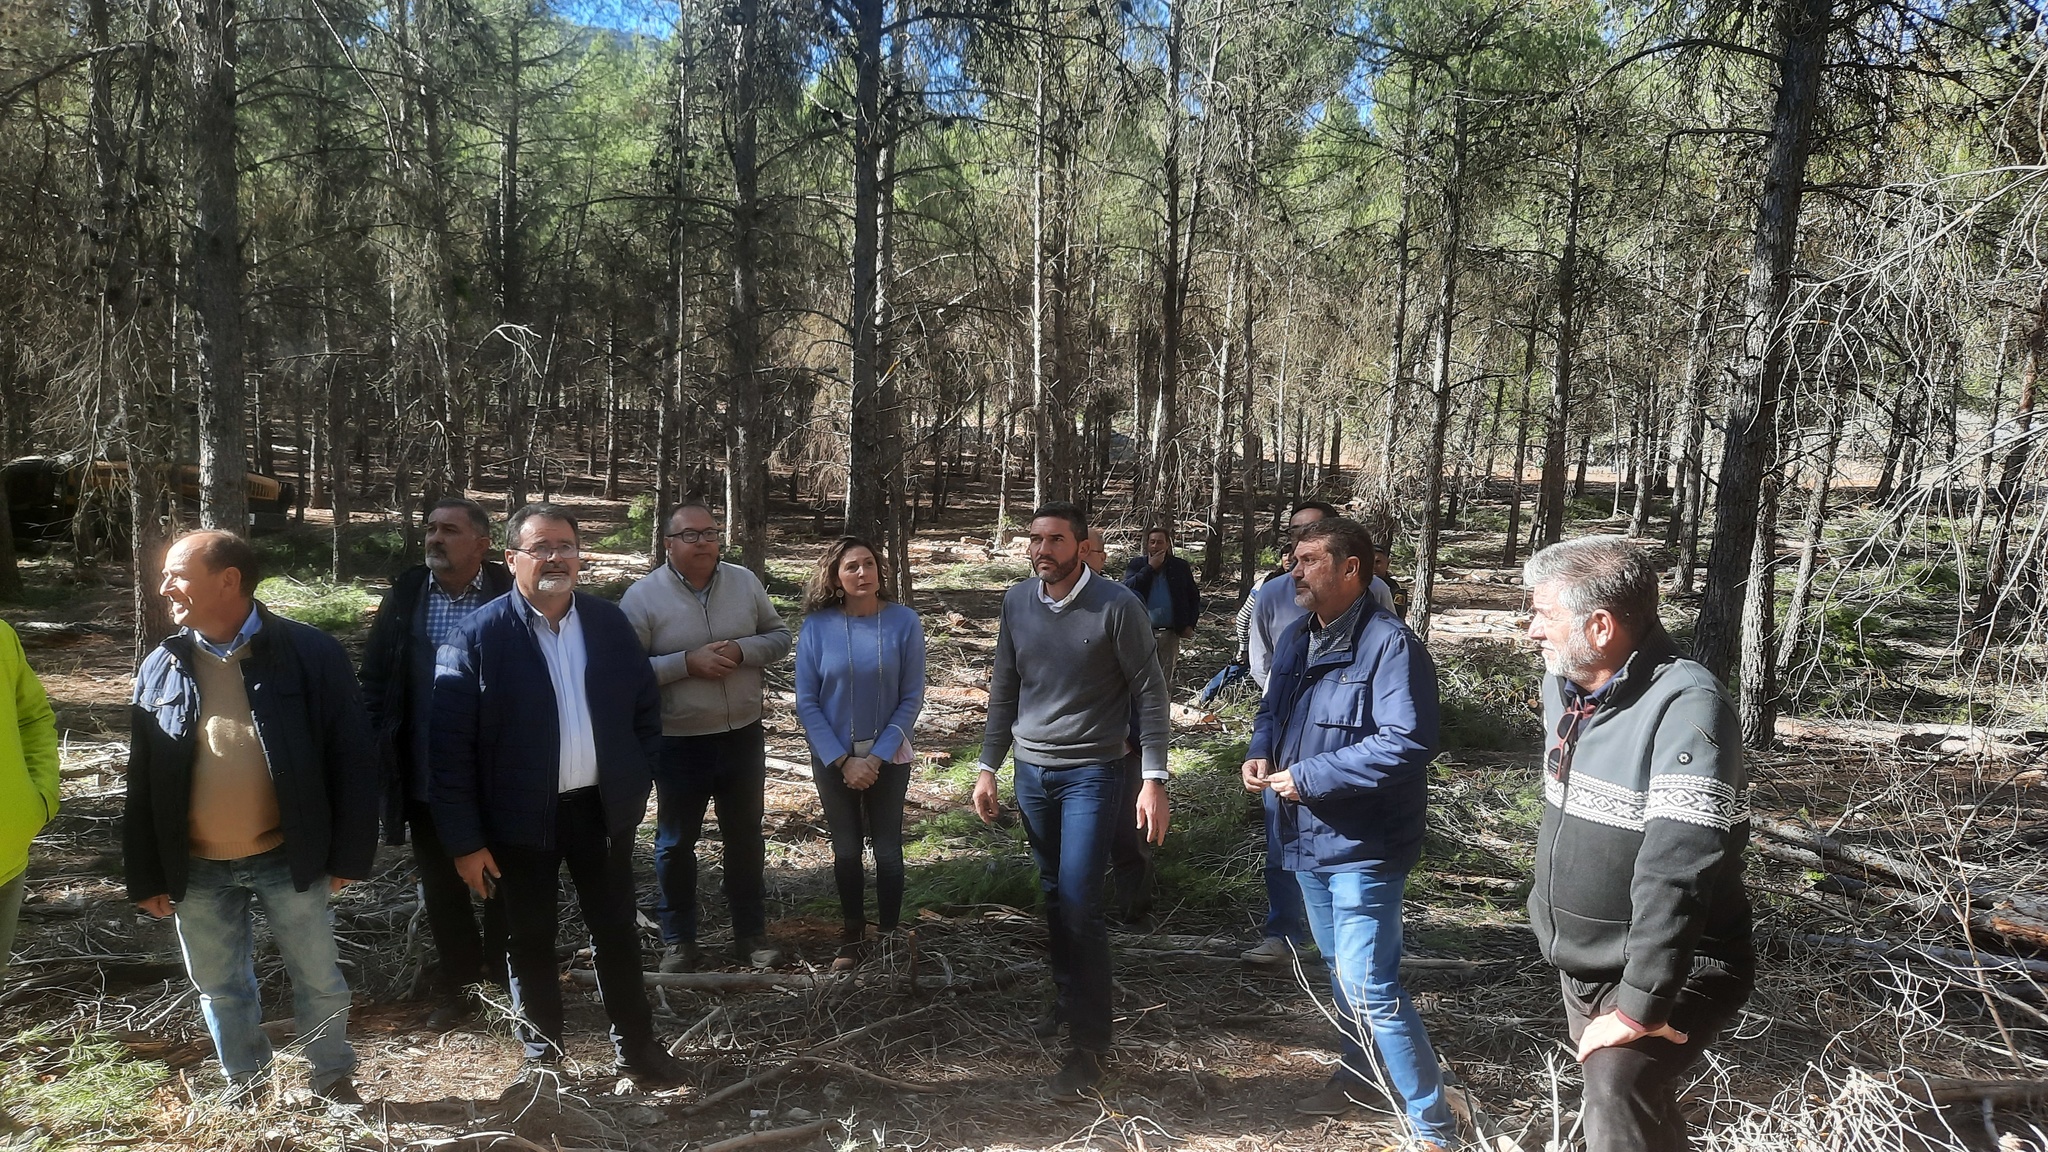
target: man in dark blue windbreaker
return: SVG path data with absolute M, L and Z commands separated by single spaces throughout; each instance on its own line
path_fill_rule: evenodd
M 1407 876 L 1419 857 L 1424 828 L 1425 772 L 1437 749 L 1438 717 L 1437 673 L 1420 640 L 1367 593 L 1373 570 L 1373 545 L 1364 528 L 1349 519 L 1326 518 L 1305 526 L 1297 536 L 1291 580 L 1306 615 L 1282 632 L 1242 776 L 1248 791 L 1264 791 L 1281 865 L 1297 876 L 1317 948 L 1330 960 L 1337 1012 L 1343 1032 L 1342 1063 L 1324 1088 L 1299 1103 L 1301 1112 L 1333 1116 L 1349 1110 L 1383 1068 L 1387 1085 L 1402 1097 L 1418 1146 L 1433 1149 L 1456 1145 L 1455 1126 L 1439 1068 L 1423 1022 L 1400 984 L 1401 900 Z M 1367 1029 L 1381 1060 L 1373 1062 L 1364 1047 Z

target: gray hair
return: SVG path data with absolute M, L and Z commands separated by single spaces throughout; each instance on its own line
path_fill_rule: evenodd
M 478 501 L 458 496 L 449 496 L 436 501 L 429 510 L 428 515 L 442 510 L 455 509 L 463 512 L 477 534 L 488 540 L 491 534 L 491 521 L 488 513 Z
M 1531 556 L 1524 566 L 1523 583 L 1531 591 L 1544 584 L 1555 584 L 1560 602 L 1578 621 L 1595 611 L 1605 610 L 1639 634 L 1658 627 L 1659 576 L 1646 551 L 1615 535 L 1596 535 L 1557 542 Z

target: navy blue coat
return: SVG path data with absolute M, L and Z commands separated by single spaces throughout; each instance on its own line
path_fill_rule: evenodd
M 405 819 L 406 801 L 417 774 L 424 774 L 436 653 L 417 651 L 426 647 L 424 640 L 415 640 L 416 627 L 432 571 L 423 563 L 400 574 L 382 600 L 366 640 L 359 676 L 384 778 L 385 789 L 383 815 L 386 843 L 404 844 L 407 830 Z M 502 563 L 487 559 L 481 567 L 485 597 L 495 598 L 512 589 L 512 576 Z
M 490 846 L 553 848 L 559 777 L 559 726 L 555 697 L 546 661 L 526 619 L 524 599 L 515 590 L 474 611 L 441 648 L 437 662 L 430 741 L 433 769 L 429 793 L 437 831 L 449 855 L 457 858 Z M 574 595 L 586 650 L 586 687 L 599 772 L 599 791 L 611 836 L 629 835 L 642 820 L 652 784 L 651 768 L 661 742 L 659 692 L 653 669 L 624 613 L 612 602 L 580 592 Z
M 1367 597 L 1349 652 L 1333 652 L 1311 664 L 1307 659 L 1310 615 L 1290 624 L 1276 643 L 1274 665 L 1255 725 L 1248 758 L 1270 760 L 1274 771 L 1290 771 L 1302 800 L 1292 803 L 1266 791 L 1266 815 L 1275 864 L 1291 871 L 1346 871 L 1386 865 L 1410 869 L 1419 856 L 1424 828 L 1427 768 L 1436 753 L 1439 731 L 1437 671 L 1423 644 L 1406 626 Z M 1299 743 L 1290 741 L 1290 727 L 1298 727 Z
M 368 878 L 376 848 L 380 778 L 357 682 L 341 644 L 320 630 L 275 615 L 257 604 L 263 626 L 249 639 L 250 653 L 240 666 L 277 797 L 284 848 L 296 889 L 303 892 L 322 877 Z M 135 679 L 123 834 L 126 881 L 131 898 L 139 902 L 163 894 L 182 901 L 188 885 L 190 797 L 200 702 L 193 664 L 195 640 L 182 630 L 164 641 L 143 660 Z
M 1190 563 L 1176 555 L 1169 555 L 1159 570 L 1152 568 L 1146 555 L 1140 553 L 1128 562 L 1123 584 L 1148 604 L 1153 581 L 1163 576 L 1166 581 L 1173 609 L 1173 629 L 1195 628 L 1202 609 L 1202 601 Z

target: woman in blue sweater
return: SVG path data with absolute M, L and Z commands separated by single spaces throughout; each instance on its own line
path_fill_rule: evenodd
M 882 932 L 894 930 L 900 922 L 905 880 L 902 844 L 904 804 L 913 757 L 910 736 L 922 704 L 925 685 L 925 641 L 919 616 L 911 609 L 889 601 L 879 555 L 867 542 L 849 536 L 838 541 L 821 559 L 806 588 L 803 622 L 796 650 L 796 708 L 813 756 L 813 773 L 832 840 L 835 880 L 843 916 L 842 945 L 832 966 L 836 971 L 856 967 L 865 950 L 865 883 L 862 854 L 863 839 L 873 845 L 877 877 L 877 914 Z

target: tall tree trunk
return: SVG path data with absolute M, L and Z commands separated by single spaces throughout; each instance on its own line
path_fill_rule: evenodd
M 1802 540 L 1798 565 L 1775 662 L 1775 673 L 1781 680 L 1786 675 L 1801 644 L 1821 545 L 1828 518 L 1828 504 L 1832 481 L 1844 429 L 1847 400 L 1842 396 L 1830 397 L 1827 433 L 1821 454 L 1815 463 L 1802 528 Z
M 201 521 L 206 526 L 248 532 L 246 420 L 246 342 L 240 241 L 237 86 L 237 16 L 235 0 L 181 0 L 182 37 L 190 103 L 186 141 L 191 171 L 194 216 L 188 233 L 192 312 L 197 325 L 199 394 Z
M 880 238 L 882 203 L 883 110 L 882 105 L 884 0 L 853 0 L 854 40 L 851 62 L 855 73 L 854 121 L 852 135 L 852 204 L 851 303 L 849 319 L 851 406 L 845 532 L 880 544 L 887 537 L 892 510 L 887 505 L 887 424 L 876 325 L 880 290 Z
M 1765 751 L 1772 746 L 1778 706 L 1778 689 L 1775 656 L 1777 542 L 1776 521 L 1782 478 L 1775 468 L 1764 480 L 1750 566 L 1750 583 L 1741 622 L 1743 632 L 1740 663 L 1738 717 L 1745 747 Z
M 1463 179 L 1467 148 L 1465 104 L 1460 98 L 1454 114 L 1451 163 L 1445 186 L 1442 250 L 1439 255 L 1440 272 L 1434 338 L 1434 364 L 1431 383 L 1433 411 L 1428 453 L 1422 465 L 1427 491 L 1422 504 L 1420 529 L 1417 539 L 1417 562 L 1407 623 L 1419 638 L 1428 639 L 1440 532 L 1439 520 L 1444 487 L 1443 466 L 1454 381 L 1451 376 L 1452 343 L 1454 332 L 1459 249 L 1461 244 L 1464 208 Z
M 1775 452 L 1776 413 L 1792 359 L 1786 321 L 1805 180 L 1834 0 L 1783 0 L 1778 13 L 1780 28 L 1780 75 L 1745 301 L 1745 348 L 1736 366 L 1715 505 L 1715 530 L 1706 567 L 1704 593 L 1694 641 L 1695 654 L 1714 675 L 1725 680 L 1737 663 L 1742 616 L 1765 476 Z
M 1406 402 L 1407 324 L 1410 301 L 1409 286 L 1412 257 L 1411 227 L 1413 206 L 1412 153 L 1419 114 L 1415 104 L 1419 70 L 1413 67 L 1408 70 L 1400 184 L 1400 212 L 1395 232 L 1395 294 L 1391 327 L 1386 405 L 1379 463 L 1379 495 L 1383 510 L 1391 511 L 1394 502 L 1396 445 Z
M 1525 337 L 1522 376 L 1518 389 L 1518 410 L 1513 474 L 1510 479 L 1510 502 L 1502 554 L 1502 565 L 1510 567 L 1517 565 L 1530 429 L 1530 395 L 1533 388 L 1537 366 L 1536 346 L 1546 302 L 1541 293 L 1532 293 L 1533 299 Z
M 1229 485 L 1231 446 L 1228 441 L 1233 394 L 1232 354 L 1241 275 L 1249 289 L 1248 276 L 1242 276 L 1246 257 L 1240 252 L 1231 262 L 1226 282 L 1223 336 L 1217 355 L 1216 399 L 1211 434 L 1210 488 L 1202 578 L 1208 584 L 1221 579 L 1223 558 L 1223 522 Z
M 2012 445 L 2001 463 L 1996 494 L 1998 514 L 1990 539 L 1985 573 L 1973 613 L 1970 646 L 1980 649 L 1989 644 L 1995 633 L 1996 617 L 2013 584 L 2012 541 L 2021 501 L 2019 484 L 2035 454 L 2039 439 L 2034 435 L 2035 411 L 2044 357 L 2048 357 L 2048 277 L 2044 279 L 2027 321 L 2019 395 L 2015 412 Z
M 760 96 L 757 63 L 761 25 L 758 0 L 734 0 L 729 9 L 732 44 L 728 76 L 730 108 L 727 137 L 734 184 L 731 247 L 731 292 L 726 326 L 729 374 L 727 392 L 731 423 L 729 484 L 733 514 L 730 524 L 744 566 L 765 577 L 769 440 L 761 363 L 760 233 L 761 212 L 757 150 Z
M 1558 325 L 1552 387 L 1546 413 L 1544 464 L 1540 484 L 1540 503 L 1543 510 L 1541 541 L 1546 546 L 1562 539 L 1565 509 L 1564 489 L 1568 424 L 1575 359 L 1578 239 L 1583 195 L 1582 175 L 1584 131 L 1574 122 L 1572 158 L 1568 170 L 1564 240 L 1557 266 Z

